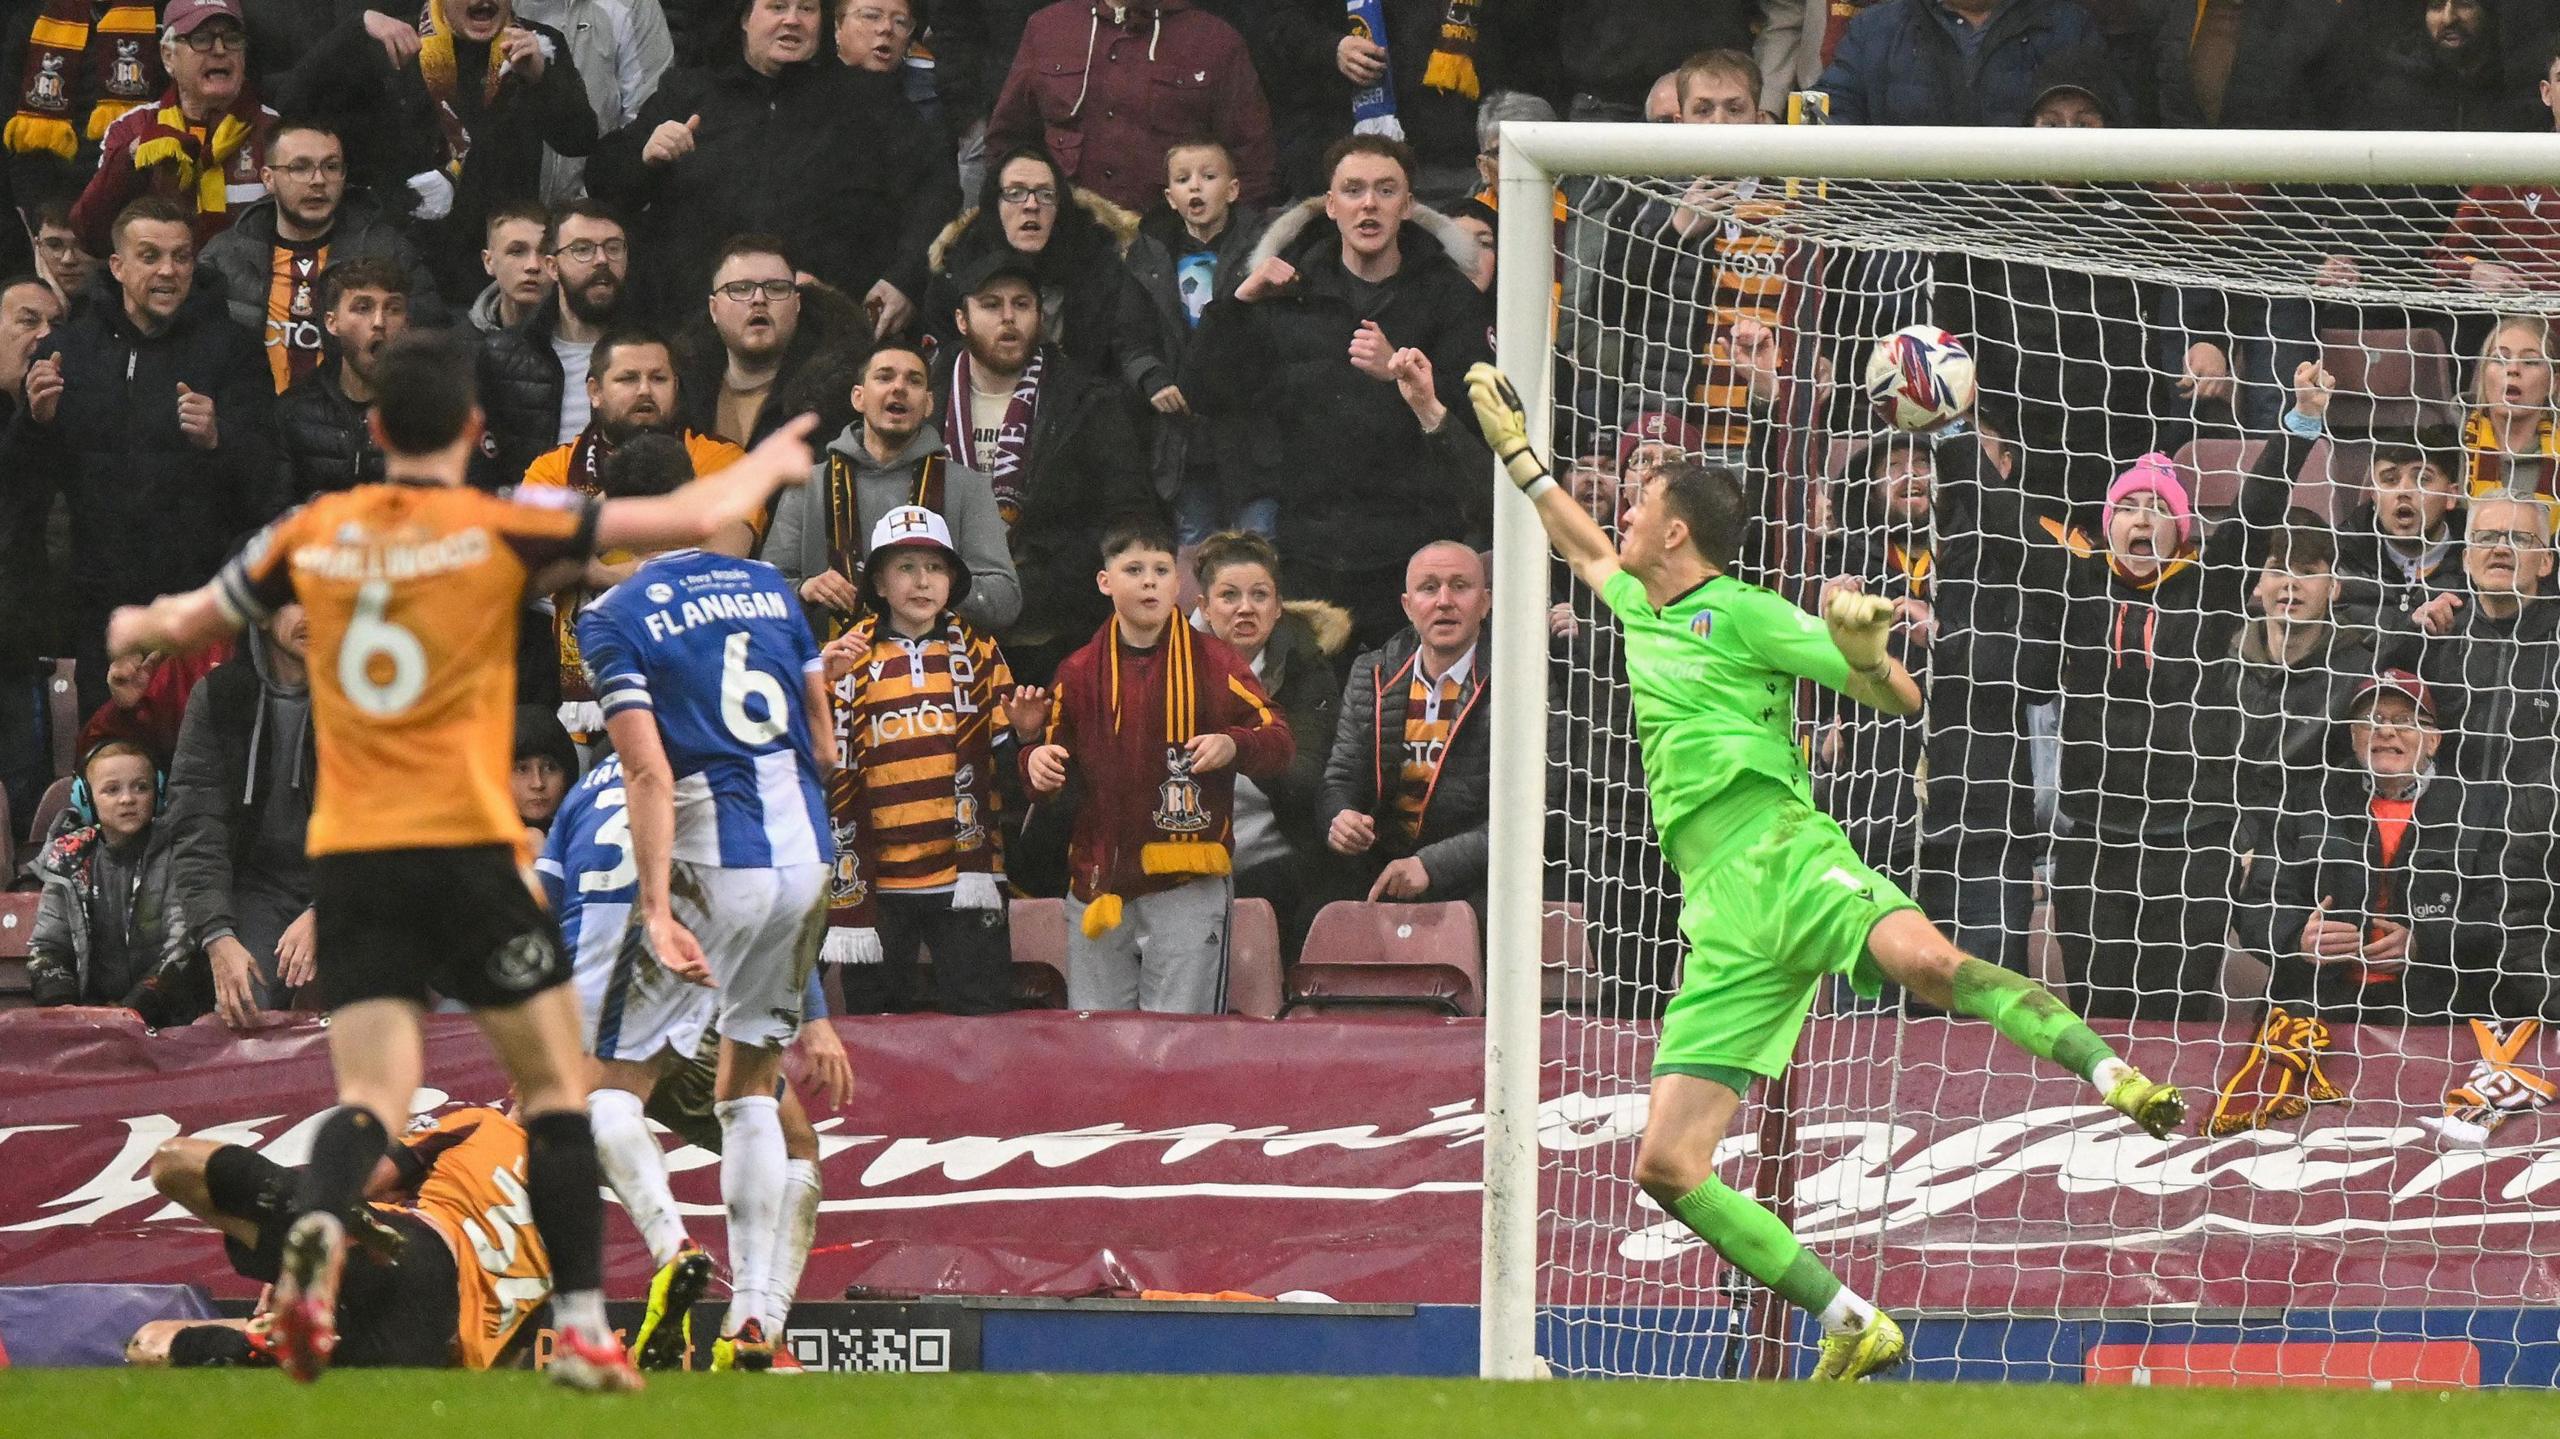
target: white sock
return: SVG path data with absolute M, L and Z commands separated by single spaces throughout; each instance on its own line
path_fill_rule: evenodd
M 612 1333 L 606 1322 L 601 1294 L 597 1289 L 571 1292 L 559 1291 L 551 1296 L 554 1325 L 558 1330 L 579 1332 L 586 1337 L 612 1339 Z
M 2099 1062 L 2091 1072 L 2090 1081 L 2098 1090 L 2102 1097 L 2111 1093 L 2119 1082 L 2137 1072 L 2127 1062 L 2118 1057 L 2111 1057 Z
M 777 1100 L 769 1094 L 718 1102 L 715 1109 L 723 1131 L 722 1192 L 728 1218 L 732 1298 L 721 1333 L 732 1335 L 750 1318 L 760 1318 L 772 1289 L 787 1156 L 779 1123 Z
M 617 1089 L 599 1088 L 590 1092 L 587 1106 L 600 1165 L 608 1183 L 648 1247 L 654 1265 L 663 1266 L 673 1259 L 688 1237 L 670 1189 L 659 1144 L 648 1129 L 642 1097 Z
M 1833 1336 L 1861 1331 L 1876 1313 L 1873 1306 L 1844 1285 L 1819 1315 L 1826 1336 Z
M 769 1333 L 778 1338 L 787 1318 L 815 1238 L 819 1208 L 823 1196 L 821 1176 L 815 1161 L 794 1158 L 787 1161 L 770 1303 L 765 1315 Z

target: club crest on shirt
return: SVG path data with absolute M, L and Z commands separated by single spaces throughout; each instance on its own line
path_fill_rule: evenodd
M 1166 749 L 1168 776 L 1159 789 L 1159 806 L 1152 817 L 1157 826 L 1166 833 L 1189 834 L 1206 830 L 1211 823 L 1199 785 L 1191 776 L 1192 762 L 1189 753 L 1182 746 L 1168 745 Z
M 1696 638 L 1703 641 L 1709 638 L 1714 624 L 1715 615 L 1713 611 L 1702 610 L 1689 621 L 1688 627 L 1691 634 Z

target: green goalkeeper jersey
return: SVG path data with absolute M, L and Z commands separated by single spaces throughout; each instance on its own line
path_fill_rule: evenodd
M 1665 840 L 1748 776 L 1765 776 L 1812 805 L 1809 780 L 1795 734 L 1794 693 L 1798 676 L 1838 690 L 1847 682 L 1848 666 L 1822 621 L 1769 590 L 1721 574 L 1656 609 L 1638 578 L 1622 569 L 1602 586 L 1600 596 L 1620 621 L 1652 817 Z

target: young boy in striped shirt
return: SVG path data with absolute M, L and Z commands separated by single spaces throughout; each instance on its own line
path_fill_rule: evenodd
M 886 512 L 874 529 L 861 578 L 868 613 L 825 649 L 844 763 L 829 794 L 840 854 L 824 957 L 844 965 L 845 1009 L 857 1013 L 905 1009 L 915 997 L 917 948 L 928 945 L 934 958 L 932 1008 L 955 1014 L 990 1013 L 1012 1008 L 1011 958 L 998 819 L 1015 771 L 1017 744 L 1037 737 L 1048 716 L 1045 693 L 1017 690 L 999 646 L 957 615 L 971 579 L 941 515 L 916 505 Z

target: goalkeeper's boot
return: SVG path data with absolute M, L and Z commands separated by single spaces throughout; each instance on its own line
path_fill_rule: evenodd
M 2186 1100 L 2175 1084 L 2154 1081 L 2133 1070 L 2117 1082 L 2104 1098 L 2107 1105 L 2130 1118 L 2147 1133 L 2158 1139 L 2166 1139 L 2181 1127 L 2186 1113 Z
M 638 1392 L 646 1383 L 612 1333 L 592 1334 L 576 1328 L 565 1328 L 558 1332 L 546 1372 L 552 1382 L 565 1388 L 594 1393 L 617 1393 Z
M 647 1307 L 630 1352 L 633 1360 L 644 1372 L 683 1369 L 692 1351 L 691 1313 L 701 1300 L 713 1276 L 713 1262 L 708 1252 L 688 1240 L 671 1260 L 656 1272 L 648 1293 Z
M 345 1227 L 335 1214 L 315 1210 L 296 1219 L 285 1238 L 272 1304 L 272 1334 L 277 1360 L 286 1373 L 301 1383 L 314 1382 L 325 1372 L 338 1341 L 335 1308 L 346 1247 Z
M 735 1334 L 723 1336 L 714 1344 L 713 1371 L 766 1372 L 773 1368 L 775 1347 L 766 1336 L 760 1320 L 748 1319 Z
M 1898 1366 L 1905 1359 L 1906 1347 L 1901 1329 L 1891 1317 L 1878 1310 L 1859 1330 L 1823 1338 L 1819 1360 L 1812 1376 L 1815 1381 L 1846 1382 L 1863 1379 Z

